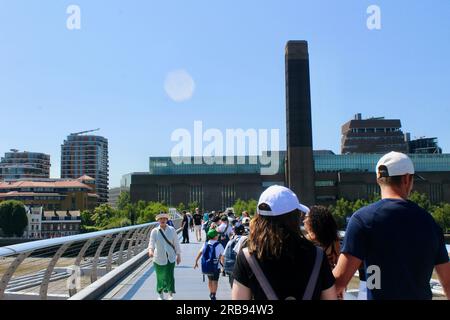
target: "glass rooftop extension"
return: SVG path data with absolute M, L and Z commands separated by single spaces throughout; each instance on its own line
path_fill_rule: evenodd
M 172 161 L 171 157 L 150 157 L 149 166 L 149 174 L 154 175 L 172 175 L 195 174 L 260 174 L 262 167 L 269 167 L 268 160 L 277 161 L 279 170 L 279 174 L 284 174 L 284 165 L 286 153 L 283 151 L 279 153 L 279 157 L 264 158 L 257 156 L 240 156 L 228 157 L 228 159 L 214 159 L 210 157 L 200 158 L 202 157 L 178 158 Z M 316 172 L 374 172 L 376 164 L 383 154 L 349 154 L 343 155 L 329 154 L 321 152 L 315 152 L 314 156 L 315 168 Z M 417 172 L 441 172 L 450 171 L 450 154 L 409 154 L 414 164 Z

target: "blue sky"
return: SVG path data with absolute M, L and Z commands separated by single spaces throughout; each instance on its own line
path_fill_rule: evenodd
M 450 152 L 450 137 L 448 128 L 450 105 L 450 4 L 449 0 L 415 1 L 350 0 L 346 1 L 291 1 L 145 0 L 137 1 L 48 0 L 42 1 L 0 0 L 0 155 L 12 148 L 49 153 L 52 161 L 51 177 L 59 177 L 60 146 L 68 133 L 101 127 L 100 134 L 108 138 L 110 145 L 110 186 L 118 186 L 123 173 L 148 170 L 148 157 L 169 155 L 175 143 L 170 140 L 171 133 L 178 128 L 193 130 L 194 120 L 202 120 L 205 128 L 280 129 L 281 147 L 285 147 L 285 113 L 284 48 L 287 40 L 300 39 L 309 41 L 314 149 L 329 149 L 340 152 L 340 126 L 359 111 L 365 116 L 382 116 L 401 119 L 404 131 L 411 132 L 413 136 L 437 136 L 444 152 Z M 182 102 L 172 101 L 163 88 L 168 72 L 185 69 L 196 83 L 192 99 Z M 382 30 L 371 30 L 366 27 L 367 7 L 373 3 L 381 8 Z M 67 7 L 76 3 L 81 9 L 81 30 L 66 29 Z

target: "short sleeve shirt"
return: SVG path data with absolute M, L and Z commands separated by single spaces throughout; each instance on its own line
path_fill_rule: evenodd
M 182 221 L 184 224 L 184 228 L 187 229 L 188 229 L 189 221 L 189 219 L 187 215 L 185 216 L 184 216 Z
M 195 223 L 193 224 L 197 226 L 202 224 L 202 215 L 197 213 L 193 215 L 194 222 Z
M 288 239 L 284 241 L 285 245 L 280 258 L 273 260 L 260 261 L 257 259 L 262 270 L 274 291 L 280 300 L 293 299 L 300 300 L 302 299 L 314 265 L 316 254 L 316 249 L 314 245 L 308 241 L 303 239 Z M 237 256 L 236 263 L 233 274 L 234 279 L 250 289 L 255 300 L 267 300 L 267 298 L 248 264 L 242 249 Z M 322 259 L 321 268 L 312 299 L 319 300 L 322 291 L 330 288 L 334 285 L 335 281 L 325 254 Z
M 417 299 L 424 300 L 433 298 L 429 283 L 435 265 L 446 263 L 449 259 L 442 231 L 428 212 L 409 200 L 395 199 L 384 199 L 359 210 L 351 217 L 346 232 L 342 252 L 346 253 L 363 260 L 367 280 L 372 274 L 375 285 L 376 280 L 374 271 L 367 273 L 367 268 L 374 265 L 370 270 L 380 270 L 380 288 L 368 289 L 367 298 L 380 300 L 385 299 Z

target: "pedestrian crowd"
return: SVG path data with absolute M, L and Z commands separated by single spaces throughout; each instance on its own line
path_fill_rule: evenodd
M 342 239 L 332 213 L 328 207 L 314 205 L 310 207 L 300 202 L 299 196 L 287 187 L 276 185 L 268 187 L 260 196 L 254 216 L 245 211 L 236 216 L 232 210 L 204 212 L 198 207 L 193 214 L 183 211 L 182 230 L 182 243 L 189 244 L 189 231 L 194 232 L 197 242 L 204 243 L 195 258 L 194 269 L 199 268 L 204 277 L 208 277 L 209 299 L 216 300 L 220 276 L 226 276 L 231 287 L 231 298 L 237 300 L 325 300 L 344 299 L 348 285 L 358 271 L 360 281 L 358 299 L 381 300 L 397 300 L 401 299 L 426 300 L 432 298 L 430 280 L 434 270 L 446 296 L 450 300 L 450 270 L 449 255 L 446 249 L 443 232 L 429 213 L 408 198 L 413 189 L 416 176 L 413 163 L 407 155 L 397 152 L 391 152 L 380 158 L 375 168 L 376 179 L 381 191 L 381 200 L 360 209 L 351 216 Z M 180 263 L 180 245 L 174 228 L 167 225 L 168 216 L 164 214 L 157 216 L 160 226 L 153 230 L 150 237 L 149 254 L 153 259 L 157 276 L 157 290 L 160 299 L 164 299 L 163 293 L 168 292 L 168 299 L 172 299 L 175 292 L 174 268 L 176 263 Z

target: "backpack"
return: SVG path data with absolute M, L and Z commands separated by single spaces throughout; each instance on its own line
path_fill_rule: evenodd
M 208 275 L 212 275 L 217 274 L 217 273 L 219 269 L 218 267 L 219 261 L 218 257 L 215 257 L 216 253 L 216 247 L 221 243 L 217 242 L 213 244 L 212 245 L 207 243 L 203 250 L 202 254 L 201 263 L 202 273 Z
M 224 270 L 226 274 L 232 274 L 234 269 L 235 264 L 237 255 L 234 249 L 239 240 L 240 240 L 241 236 L 237 236 L 237 237 L 233 239 L 226 252 L 225 251 L 224 260 Z
M 208 232 L 210 227 L 212 223 L 212 222 L 213 221 L 209 220 L 203 224 L 203 230 L 206 232 Z
M 230 240 L 228 231 L 230 227 L 228 224 L 227 226 L 224 231 L 225 232 L 219 232 L 219 242 L 221 242 L 224 247 L 225 247 L 229 240 Z

